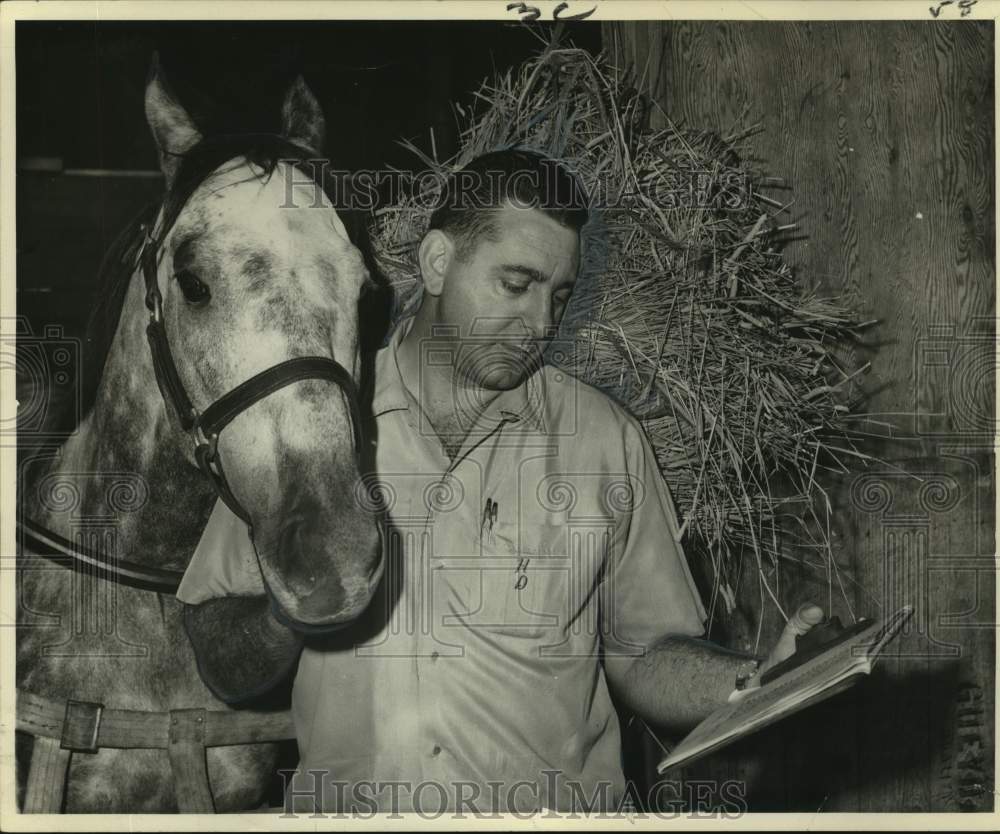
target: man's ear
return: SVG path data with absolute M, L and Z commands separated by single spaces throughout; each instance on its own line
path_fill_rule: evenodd
M 425 292 L 433 296 L 440 296 L 443 290 L 448 268 L 456 256 L 455 242 L 441 229 L 432 229 L 426 233 L 420 244 L 418 252 L 418 259 Z
M 145 91 L 145 108 L 146 118 L 159 152 L 160 167 L 169 188 L 172 184 L 181 161 L 180 157 L 201 140 L 201 135 L 194 122 L 170 89 L 159 61 L 158 54 L 153 53 Z

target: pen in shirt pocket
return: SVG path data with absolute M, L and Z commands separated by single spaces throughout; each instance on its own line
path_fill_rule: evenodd
M 485 501 L 483 516 L 481 524 L 481 539 L 485 532 L 490 543 L 495 542 L 494 528 L 498 515 L 498 503 L 489 498 Z

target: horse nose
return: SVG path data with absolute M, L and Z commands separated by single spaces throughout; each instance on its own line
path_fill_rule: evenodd
M 373 517 L 349 507 L 340 511 L 328 510 L 324 513 L 292 513 L 281 523 L 273 559 L 262 553 L 262 567 L 275 600 L 293 626 L 297 624 L 310 628 L 347 623 L 359 616 L 367 606 L 381 577 L 383 559 L 380 533 Z
M 346 563 L 342 561 L 340 568 L 321 576 L 290 577 L 282 592 L 274 593 L 286 616 L 293 626 L 298 625 L 308 629 L 347 624 L 361 615 L 370 602 L 382 574 L 382 559 L 377 535 L 370 543 L 365 553 L 358 552 L 348 556 Z

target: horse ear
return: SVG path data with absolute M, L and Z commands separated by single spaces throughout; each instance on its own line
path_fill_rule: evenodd
M 317 153 L 322 153 L 325 140 L 325 119 L 321 108 L 314 95 L 300 74 L 286 92 L 282 108 L 282 133 L 288 140 Z
M 159 151 L 160 166 L 169 187 L 175 178 L 183 154 L 192 148 L 202 137 L 194 122 L 170 89 L 159 61 L 158 54 L 154 52 L 145 88 L 145 108 L 146 118 Z

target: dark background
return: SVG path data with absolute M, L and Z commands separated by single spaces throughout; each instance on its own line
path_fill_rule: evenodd
M 422 168 L 420 161 L 397 143 L 406 138 L 444 159 L 457 150 L 458 124 L 452 102 L 467 107 L 474 103 L 474 91 L 492 73 L 515 65 L 540 48 L 547 26 L 528 27 L 520 23 L 298 22 L 19 22 L 16 28 L 18 199 L 18 308 L 36 334 L 55 323 L 72 339 L 82 334 L 102 255 L 128 220 L 162 193 L 155 148 L 143 115 L 144 86 L 153 53 L 157 51 L 171 85 L 204 133 L 274 131 L 279 127 L 281 102 L 288 85 L 300 72 L 324 108 L 327 125 L 327 156 L 341 169 Z M 599 50 L 601 29 L 594 23 L 567 24 L 566 34 L 580 47 Z M 26 171 L 32 157 L 49 157 L 62 172 Z
M 18 155 L 60 155 L 68 168 L 156 169 L 155 153 L 143 114 L 144 85 L 152 53 L 157 50 L 173 87 L 204 132 L 276 130 L 283 92 L 298 73 L 302 74 L 324 108 L 328 125 L 328 153 L 337 163 L 352 169 L 388 165 L 410 167 L 414 159 L 395 143 L 408 137 L 429 148 L 429 129 L 433 127 L 439 152 L 455 148 L 456 126 L 450 103 L 471 104 L 474 90 L 493 71 L 515 65 L 542 46 L 538 36 L 550 27 L 530 28 L 519 23 L 299 22 L 168 22 L 139 23 L 110 21 L 98 23 L 18 23 L 16 28 Z M 568 26 L 567 33 L 579 47 L 597 50 L 600 44 L 600 27 L 587 23 Z

